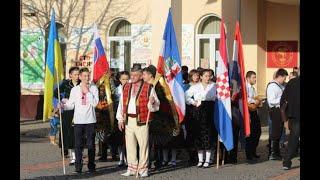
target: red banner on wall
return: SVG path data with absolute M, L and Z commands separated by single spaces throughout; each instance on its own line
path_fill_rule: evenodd
M 297 62 L 298 46 L 298 42 L 296 41 L 267 41 L 267 67 L 270 68 L 290 68 L 297 67 Z

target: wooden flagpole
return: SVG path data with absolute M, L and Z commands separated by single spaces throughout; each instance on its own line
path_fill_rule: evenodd
M 62 126 L 62 121 L 61 110 L 62 108 L 59 109 L 60 126 L 61 137 L 62 157 L 63 167 L 63 171 L 64 175 L 66 174 L 65 165 L 64 149 L 63 131 L 62 128 L 63 124 Z M 57 78 L 57 82 L 58 96 L 58 102 L 60 106 L 61 103 L 60 94 L 59 79 L 58 73 L 56 73 Z
M 222 165 L 224 165 L 225 155 L 225 147 L 223 150 Z
M 216 167 L 218 170 L 219 166 L 219 156 L 220 146 L 219 137 L 218 135 L 217 142 L 217 155 L 216 160 L 217 164 L 216 162 Z

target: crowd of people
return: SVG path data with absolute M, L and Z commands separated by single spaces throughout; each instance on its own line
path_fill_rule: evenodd
M 185 118 L 181 123 L 177 123 L 175 118 L 176 112 L 172 110 L 172 103 L 166 94 L 167 89 L 163 79 L 156 79 L 156 67 L 152 65 L 142 69 L 140 64 L 134 64 L 130 72 L 124 71 L 112 74 L 110 78 L 112 104 L 108 103 L 107 88 L 103 82 L 98 85 L 91 83 L 89 70 L 85 68 L 71 67 L 69 71 L 69 78 L 63 81 L 60 87 L 60 95 L 61 103 L 55 107 L 50 125 L 52 129 L 50 133 L 50 142 L 55 145 L 55 137 L 58 132 L 59 118 L 59 110 L 61 111 L 62 125 L 62 130 L 59 134 L 59 146 L 62 147 L 62 135 L 63 139 L 64 155 L 69 157 L 71 165 L 75 165 L 75 173 L 82 173 L 83 159 L 83 149 L 88 148 L 88 165 L 89 173 L 95 173 L 96 140 L 97 140 L 99 161 L 108 161 L 108 152 L 111 152 L 112 161 L 118 161 L 118 167 L 126 166 L 127 170 L 122 176 L 138 175 L 146 178 L 151 170 L 156 170 L 164 166 L 176 166 L 178 150 L 185 149 L 189 155 L 188 164 L 207 169 L 216 160 L 217 142 L 218 134 L 213 121 L 216 95 L 216 78 L 213 70 L 200 68 L 189 70 L 187 66 L 182 66 L 183 88 L 185 92 L 186 111 Z M 258 112 L 265 100 L 268 105 L 269 117 L 268 121 L 269 129 L 269 160 L 283 160 L 283 169 L 291 169 L 291 159 L 297 155 L 299 145 L 300 113 L 300 78 L 298 68 L 294 68 L 290 74 L 284 69 L 278 69 L 275 73 L 272 81 L 268 83 L 266 90 L 266 98 L 260 98 L 255 88 L 256 80 L 256 74 L 253 70 L 246 73 L 246 86 L 249 112 L 250 116 L 250 128 L 251 132 L 249 137 L 243 137 L 243 126 L 239 103 L 241 96 L 240 90 L 236 80 L 230 80 L 232 121 L 234 148 L 225 154 L 225 163 L 237 164 L 238 143 L 245 145 L 245 151 L 247 162 L 255 161 L 261 157 L 257 152 L 261 133 L 261 123 Z M 287 137 L 288 143 L 284 159 L 281 155 L 280 148 L 284 148 L 284 142 Z M 290 129 L 290 136 L 286 137 L 285 128 Z M 58 93 L 56 89 L 53 96 L 58 99 Z M 290 81 L 286 84 L 286 79 L 289 74 Z M 109 105 L 115 111 L 111 114 Z M 221 142 L 221 150 L 225 148 Z M 114 118 L 110 118 L 113 114 Z

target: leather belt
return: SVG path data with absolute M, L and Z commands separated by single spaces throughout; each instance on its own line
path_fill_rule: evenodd
M 129 117 L 135 118 L 139 116 L 136 114 L 128 114 L 128 118 Z

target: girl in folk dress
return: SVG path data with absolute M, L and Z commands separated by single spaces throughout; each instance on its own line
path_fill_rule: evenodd
M 189 88 L 186 92 L 186 102 L 188 105 L 192 105 L 193 117 L 194 120 L 192 124 L 192 131 L 191 131 L 194 140 L 194 144 L 198 151 L 198 167 L 202 167 L 207 168 L 209 165 L 211 154 L 211 150 L 216 144 L 217 136 L 217 132 L 215 128 L 213 123 L 214 111 L 214 103 L 216 96 L 216 85 L 211 80 L 212 72 L 208 69 L 204 69 L 200 74 L 201 82 L 194 85 Z
M 194 110 L 193 111 L 193 107 L 194 106 L 186 104 L 186 114 L 184 124 L 186 131 L 186 146 L 189 156 L 189 162 L 188 160 L 189 165 L 192 165 L 198 162 L 197 157 L 197 153 L 194 144 L 194 140 L 192 132 L 193 130 L 192 131 L 193 126 L 192 125 L 194 122 L 193 114 Z M 189 73 L 188 78 L 189 84 L 186 85 L 186 87 L 185 91 L 186 91 L 192 86 L 200 82 L 200 76 L 199 71 L 195 70 L 197 69 L 192 69 Z

